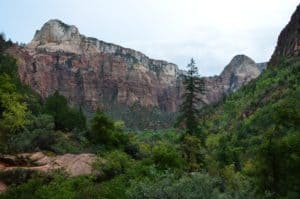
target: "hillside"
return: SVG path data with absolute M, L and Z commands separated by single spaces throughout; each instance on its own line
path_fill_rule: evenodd
M 300 177 L 298 169 L 300 166 L 300 155 L 299 151 L 300 145 L 300 100 L 300 88 L 299 84 L 300 76 L 300 59 L 298 55 L 298 48 L 294 47 L 295 43 L 299 42 L 299 31 L 297 31 L 300 22 L 299 13 L 299 6 L 291 19 L 291 20 L 280 35 L 278 43 L 267 70 L 258 78 L 247 85 L 237 92 L 227 97 L 224 101 L 213 107 L 207 107 L 203 112 L 202 129 L 206 137 L 206 141 L 208 164 L 208 172 L 215 173 L 219 169 L 223 170 L 232 169 L 236 172 L 241 172 L 251 177 L 253 181 L 257 186 L 258 191 L 264 192 L 272 198 L 297 198 L 299 193 L 300 181 Z

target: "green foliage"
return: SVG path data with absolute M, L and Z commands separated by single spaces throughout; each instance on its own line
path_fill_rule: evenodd
M 44 178 L 38 177 L 34 178 L 23 184 L 19 186 L 13 187 L 7 192 L 4 194 L 0 195 L 0 199 L 29 199 L 33 198 L 38 199 L 73 199 L 88 198 L 92 199 L 96 198 L 100 198 L 97 190 L 92 183 L 91 179 L 86 177 L 80 177 L 70 178 L 66 179 L 67 176 L 59 174 L 49 178 Z
M 181 168 L 183 165 L 183 159 L 182 159 L 180 154 L 176 148 L 172 145 L 168 143 L 164 142 L 159 142 L 154 146 L 153 151 L 153 159 L 155 163 L 158 167 L 162 169 L 175 168 Z
M 98 110 L 92 120 L 91 125 L 91 129 L 90 136 L 93 141 L 97 143 L 98 142 L 111 145 L 115 143 L 113 142 L 116 142 L 113 137 L 113 133 L 115 129 L 113 120 L 109 118 L 102 112 L 101 112 Z
M 104 156 L 104 161 L 101 157 L 94 163 L 93 167 L 96 171 L 98 173 L 98 177 L 102 179 L 109 179 L 115 176 L 120 174 L 124 174 L 128 168 L 132 164 L 132 160 L 126 153 L 119 151 L 113 151 L 108 153 Z
M 69 152 L 70 153 L 78 153 L 82 148 L 81 143 L 75 137 L 74 133 L 66 133 L 59 131 L 54 131 L 54 121 L 52 116 L 45 114 L 35 116 L 31 114 L 28 118 L 30 121 L 22 132 L 15 135 L 11 135 L 7 141 L 7 143 L 5 151 L 10 152 L 14 152 L 14 153 L 38 151 L 42 150 L 55 152 L 56 153 L 61 154 Z
M 0 53 L 0 73 L 1 75 L 5 75 L 5 74 L 11 78 L 14 82 L 19 84 L 20 83 L 18 75 L 18 68 L 16 62 L 16 60 L 7 55 Z
M 6 41 L 6 39 L 4 33 L 0 33 L 0 53 L 4 52 L 4 50 L 5 50 L 12 45 L 12 42 L 10 41 Z
M 26 123 L 26 115 L 27 107 L 23 100 L 24 99 L 23 95 L 19 92 L 20 82 L 18 78 L 17 68 L 15 60 L 8 56 L 0 53 L 0 138 L 4 143 L 10 133 L 16 133 L 22 130 Z
M 115 122 L 104 114 L 104 113 L 98 110 L 95 114 L 94 117 L 91 122 L 91 128 L 89 136 L 91 141 L 92 142 L 96 144 L 103 144 L 107 146 L 108 147 L 116 147 L 120 145 L 126 144 L 128 140 L 127 136 L 123 133 L 123 126 L 124 126 L 122 122 Z
M 235 179 L 240 175 L 239 179 L 247 178 L 249 182 L 253 180 L 255 187 L 252 189 L 256 191 L 256 197 L 283 198 L 298 198 L 300 191 L 298 188 L 300 183 L 299 173 L 294 169 L 300 166 L 299 158 L 300 154 L 298 148 L 300 127 L 299 125 L 300 117 L 299 113 L 300 105 L 299 101 L 300 95 L 299 79 L 300 63 L 298 59 L 285 61 L 280 67 L 273 67 L 265 71 L 257 80 L 252 82 L 235 93 L 227 97 L 224 102 L 219 104 L 206 118 L 204 131 L 208 132 L 206 142 L 207 152 L 205 156 L 205 164 L 210 174 L 223 176 L 225 187 L 238 187 L 233 181 L 241 182 Z
M 199 173 L 194 173 L 189 176 L 184 176 L 179 178 L 174 175 L 170 174 L 166 175 L 162 175 L 154 180 L 145 180 L 137 184 L 133 184 L 127 192 L 129 198 L 137 198 L 135 199 L 142 198 L 170 198 L 174 199 L 189 198 L 209 199 L 210 198 L 224 198 L 218 189 L 218 181 L 215 179 L 207 175 Z
M 204 160 L 204 154 L 205 152 L 203 147 L 202 147 L 200 139 L 194 136 L 186 135 L 185 135 L 181 143 L 181 149 L 183 153 L 183 156 L 188 165 L 189 172 L 190 171 L 199 171 L 199 170 L 204 168 L 204 164 L 203 166 Z
M 0 181 L 1 181 L 8 185 L 19 185 L 26 182 L 35 175 L 36 175 L 36 172 L 31 170 L 21 169 L 11 169 L 13 170 L 4 171 L 0 172 Z
M 83 113 L 82 112 L 68 106 L 67 99 L 56 91 L 55 93 L 47 98 L 45 104 L 45 112 L 48 114 L 52 115 L 54 118 L 55 123 L 55 127 L 57 130 L 70 131 L 76 128 L 81 130 L 86 128 L 86 119 Z

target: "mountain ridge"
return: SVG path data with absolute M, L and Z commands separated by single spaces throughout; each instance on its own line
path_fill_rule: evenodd
M 73 25 L 68 25 L 58 19 L 51 19 L 43 25 L 41 30 L 37 30 L 32 41 L 26 46 L 30 48 L 45 49 L 48 51 L 54 51 L 62 50 L 68 52 L 79 54 L 101 52 L 99 53 L 122 54 L 124 55 L 129 54 L 136 57 L 140 62 L 148 62 L 144 60 L 149 59 L 150 62 L 161 62 L 165 64 L 174 66 L 176 71 L 179 71 L 177 65 L 173 63 L 158 59 L 153 59 L 147 56 L 142 52 L 113 43 L 103 41 L 93 37 L 88 37 L 80 33 L 77 27 Z M 57 45 L 46 45 L 50 43 L 54 43 Z M 67 41 L 66 45 L 59 45 Z M 97 47 L 93 49 L 88 49 L 92 47 Z
M 138 51 L 120 46 L 82 35 L 75 26 L 68 25 L 59 20 L 49 20 L 36 33 L 32 41 L 24 47 L 15 45 L 9 49 L 7 51 L 19 61 L 19 73 L 21 81 L 35 90 L 44 99 L 56 91 L 58 91 L 67 98 L 69 103 L 74 106 L 80 107 L 89 112 L 93 112 L 98 108 L 115 112 L 116 117 L 126 118 L 128 116 L 119 116 L 124 114 L 128 108 L 138 105 L 151 111 L 155 107 L 161 112 L 172 113 L 176 112 L 181 102 L 181 96 L 183 92 L 182 77 L 185 72 L 175 64 L 165 61 L 152 59 Z M 250 58 L 244 55 L 239 55 L 234 57 L 224 70 L 219 76 L 203 77 L 206 84 L 206 94 L 202 96 L 204 100 L 208 104 L 214 103 L 221 99 L 226 95 L 235 91 L 260 75 L 261 71 L 256 63 Z M 239 58 L 241 61 L 234 61 Z

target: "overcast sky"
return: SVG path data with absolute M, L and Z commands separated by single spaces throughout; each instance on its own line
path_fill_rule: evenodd
M 77 26 L 82 34 L 138 50 L 153 58 L 166 60 L 174 63 L 184 69 L 190 58 L 194 57 L 202 75 L 218 75 L 235 54 L 246 54 L 257 62 L 268 61 L 275 47 L 278 35 L 283 28 L 288 22 L 300 0 L 168 0 L 51 0 L 1 0 L 0 15 L 0 32 L 4 32 L 7 38 L 24 43 L 30 42 L 36 30 L 40 28 L 49 19 L 59 19 L 68 24 Z

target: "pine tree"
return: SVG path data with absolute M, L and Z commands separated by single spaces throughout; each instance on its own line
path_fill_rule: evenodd
M 198 74 L 198 68 L 196 67 L 194 59 L 191 59 L 190 63 L 186 66 L 188 67 L 188 71 L 186 75 L 184 75 L 183 84 L 185 89 L 182 98 L 183 96 L 183 101 L 180 107 L 180 114 L 177 120 L 177 125 L 184 125 L 186 128 L 186 133 L 193 135 L 197 134 L 198 131 L 199 133 L 198 124 L 198 120 L 200 115 L 199 108 L 202 105 L 206 103 L 201 99 L 200 94 L 204 94 L 205 89 L 204 88 L 204 82 L 202 78 L 201 80 Z

